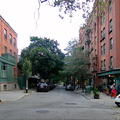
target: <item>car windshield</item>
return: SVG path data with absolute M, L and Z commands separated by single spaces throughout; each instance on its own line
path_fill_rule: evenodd
M 39 83 L 39 85 L 44 86 L 48 85 L 45 83 Z

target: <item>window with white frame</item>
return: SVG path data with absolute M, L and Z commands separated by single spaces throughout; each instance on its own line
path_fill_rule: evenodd
M 113 48 L 113 40 L 114 39 L 110 38 L 110 50 L 114 49 Z
M 16 47 L 16 38 L 14 38 L 14 47 Z
M 1 63 L 1 77 L 6 78 L 7 76 L 7 65 L 5 63 Z
M 112 68 L 113 64 L 113 56 L 111 56 L 110 59 L 110 68 Z
M 106 60 L 104 58 L 103 65 L 105 69 L 106 66 Z
M 109 4 L 109 11 L 111 14 L 112 10 L 112 1 L 110 1 Z
M 104 55 L 106 52 L 106 46 L 105 43 L 102 47 L 101 45 L 101 55 Z
M 10 41 L 10 44 L 12 44 L 12 35 L 10 33 L 9 37 Z
M 4 46 L 4 51 L 5 55 L 7 52 L 7 48 L 8 47 Z
M 105 12 L 103 13 L 101 13 L 100 22 L 101 26 L 105 21 Z
M 4 39 L 7 40 L 7 31 L 8 30 L 4 29 Z
M 10 50 L 10 54 L 12 55 L 12 50 Z
M 105 28 L 103 28 L 103 30 L 101 32 L 101 39 L 102 41 L 105 37 Z
M 112 31 L 112 24 L 113 26 L 112 18 L 109 22 L 109 31 Z

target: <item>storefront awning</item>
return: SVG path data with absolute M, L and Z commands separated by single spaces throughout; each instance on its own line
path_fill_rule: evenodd
M 111 75 L 120 74 L 120 69 L 115 69 L 111 70 L 103 72 L 97 74 L 98 78 L 100 76 L 104 76 Z

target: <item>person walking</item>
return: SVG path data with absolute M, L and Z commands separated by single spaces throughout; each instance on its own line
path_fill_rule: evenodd
M 115 99 L 116 95 L 116 89 L 114 83 L 111 87 L 111 93 L 110 94 L 111 98 L 114 97 Z
M 117 87 L 117 95 L 119 95 L 120 93 L 120 82 Z

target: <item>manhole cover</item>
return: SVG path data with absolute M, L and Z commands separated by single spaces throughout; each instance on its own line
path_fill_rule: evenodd
M 78 105 L 75 103 L 65 103 L 68 105 Z
M 50 111 L 46 110 L 39 110 L 35 112 L 39 113 L 48 113 Z

